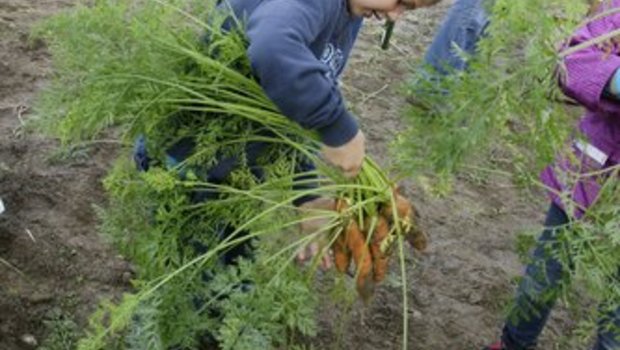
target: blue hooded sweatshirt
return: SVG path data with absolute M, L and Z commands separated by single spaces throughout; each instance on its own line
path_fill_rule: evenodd
M 224 0 L 218 7 L 225 11 L 229 11 L 244 25 L 249 43 L 248 52 L 252 71 L 267 95 L 284 115 L 308 129 L 317 130 L 324 144 L 334 147 L 341 146 L 353 138 L 359 130 L 355 117 L 348 112 L 338 85 L 338 78 L 343 70 L 362 23 L 362 18 L 351 15 L 347 7 L 347 0 Z M 240 162 L 234 157 L 220 159 L 216 165 L 207 171 L 207 181 L 220 183 Z M 182 142 L 168 151 L 170 165 L 180 162 L 187 157 L 194 147 L 193 142 Z M 139 169 L 148 170 L 148 158 L 143 138 L 137 142 L 134 156 Z M 246 152 L 251 167 L 265 145 L 261 143 L 249 143 Z M 224 23 L 224 29 L 230 29 L 237 21 L 230 20 Z M 308 169 L 311 165 L 301 166 L 301 171 Z
M 346 143 L 356 135 L 358 128 L 355 118 L 347 111 L 343 97 L 338 86 L 338 78 L 346 63 L 362 22 L 362 18 L 351 15 L 347 7 L 347 0 L 229 0 L 223 2 L 219 7 L 229 8 L 240 21 L 246 25 L 246 34 L 249 41 L 248 53 L 253 73 L 269 98 L 273 101 L 283 114 L 300 124 L 304 128 L 318 130 L 323 143 L 333 147 L 340 146 Z

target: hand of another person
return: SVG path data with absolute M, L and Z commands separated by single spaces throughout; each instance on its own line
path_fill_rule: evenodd
M 324 145 L 321 152 L 324 158 L 329 164 L 333 165 L 343 172 L 344 176 L 350 178 L 356 177 L 360 170 L 365 157 L 365 135 L 360 131 L 352 138 L 352 139 L 342 146 L 336 147 L 331 147 Z
M 298 209 L 304 220 L 300 224 L 300 230 L 302 235 L 317 234 L 319 235 L 317 239 L 306 246 L 297 254 L 297 262 L 302 263 L 312 259 L 323 250 L 322 238 L 330 231 L 325 229 L 333 218 L 329 216 L 329 212 L 335 212 L 335 200 L 331 198 L 319 197 L 319 198 L 309 201 L 301 205 Z M 321 257 L 321 268 L 328 269 L 332 267 L 331 252 L 327 250 Z

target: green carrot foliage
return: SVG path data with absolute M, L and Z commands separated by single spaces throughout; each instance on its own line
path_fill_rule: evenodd
M 140 348 L 199 348 L 215 338 L 223 349 L 290 348 L 299 343 L 298 338 L 316 334 L 314 313 L 318 301 L 308 278 L 290 263 L 301 246 L 321 236 L 332 241 L 343 219 L 375 213 L 379 204 L 393 202 L 393 184 L 371 159 L 366 159 L 360 176 L 354 180 L 344 179 L 317 157 L 319 146 L 316 135 L 283 116 L 251 76 L 246 51 L 246 41 L 240 30 L 223 33 L 219 28 L 225 18 L 213 11 L 213 4 L 201 1 L 141 1 L 101 0 L 49 19 L 36 32 L 49 43 L 54 65 L 54 77 L 42 93 L 37 108 L 41 129 L 58 137 L 67 147 L 112 131 L 126 144 L 143 135 L 152 164 L 148 171 L 140 172 L 122 155 L 103 183 L 110 196 L 108 205 L 100 211 L 102 232 L 134 263 L 138 272 L 133 292 L 116 301 L 103 303 L 94 316 L 79 349 Z M 301 220 L 291 202 L 305 195 L 341 197 L 351 200 L 350 210 L 342 213 L 318 211 L 312 215 L 331 219 L 330 226 L 307 237 L 291 239 L 291 235 Z M 221 158 L 236 157 L 236 167 L 227 178 L 209 181 L 207 171 Z M 195 151 L 179 163 L 171 163 L 165 151 L 182 140 L 192 140 Z M 239 248 L 241 243 L 255 247 L 254 259 L 242 258 L 232 265 L 221 263 L 226 251 Z M 246 148 L 259 143 L 266 145 L 255 165 L 244 156 Z M 297 174 L 299 162 L 315 163 L 318 170 Z
M 409 109 L 406 119 L 410 126 L 409 131 L 400 135 L 395 152 L 399 164 L 407 173 L 432 180 L 433 189 L 448 194 L 457 174 L 472 172 L 487 174 L 506 174 L 520 187 L 538 191 L 541 204 L 549 201 L 540 193 L 547 190 L 537 177 L 541 170 L 559 157 L 570 157 L 565 151 L 571 135 L 576 133 L 574 127 L 583 110 L 563 96 L 558 86 L 558 80 L 563 74 L 562 57 L 567 51 L 557 52 L 576 29 L 591 19 L 585 17 L 590 4 L 581 0 L 521 1 L 498 0 L 487 5 L 492 20 L 474 58 L 460 52 L 470 65 L 466 72 L 456 72 L 446 77 L 429 79 L 429 74 L 419 74 L 409 85 L 409 93 L 418 103 Z M 571 225 L 557 233 L 559 243 L 549 247 L 548 251 L 562 263 L 566 273 L 560 286 L 544 298 L 552 299 L 559 295 L 568 301 L 582 301 L 584 294 L 605 306 L 583 317 L 585 328 L 593 329 L 597 318 L 620 304 L 618 276 L 620 258 L 618 200 L 620 194 L 614 168 L 600 173 L 597 180 L 603 188 L 596 204 L 588 210 L 583 220 L 571 219 Z M 568 189 L 588 175 L 560 171 Z M 571 216 L 578 204 L 571 202 L 571 190 L 557 195 L 565 199 L 567 213 Z M 533 310 L 518 310 L 525 319 Z M 574 299 L 576 288 L 571 288 L 576 284 L 583 287 Z

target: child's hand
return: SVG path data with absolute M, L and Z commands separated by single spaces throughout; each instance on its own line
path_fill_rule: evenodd
M 300 224 L 300 230 L 302 235 L 319 234 L 318 238 L 300 250 L 297 255 L 297 261 L 301 264 L 313 259 L 316 255 L 321 254 L 321 268 L 325 270 L 331 268 L 332 264 L 331 250 L 325 249 L 325 244 L 322 240 L 329 230 L 325 231 L 326 227 L 333 221 L 333 215 L 329 215 L 331 211 L 335 214 L 335 199 L 324 197 L 320 197 L 311 201 L 302 204 L 298 209 L 304 219 Z
M 332 255 L 331 250 L 323 250 L 324 246 L 316 242 L 311 242 L 308 246 L 304 247 L 301 251 L 299 251 L 296 257 L 298 263 L 303 264 L 313 259 L 318 255 L 321 254 L 320 258 L 321 260 L 320 265 L 321 269 L 325 271 L 330 269 L 333 265 L 332 260 L 333 259 Z
M 345 177 L 352 178 L 358 175 L 361 168 L 365 155 L 365 136 L 360 130 L 351 140 L 342 146 L 336 147 L 323 146 L 322 151 L 323 158 L 329 163 L 335 166 L 343 172 Z

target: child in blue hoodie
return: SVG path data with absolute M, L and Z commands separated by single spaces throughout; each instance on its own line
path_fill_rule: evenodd
M 345 176 L 353 177 L 359 172 L 365 153 L 364 136 L 354 116 L 347 110 L 338 83 L 338 79 L 344 68 L 364 18 L 375 16 L 397 21 L 404 11 L 432 5 L 440 0 L 231 0 L 223 6 L 229 6 L 236 16 L 246 22 L 246 32 L 249 42 L 248 52 L 253 72 L 268 96 L 280 109 L 282 113 L 306 128 L 317 130 L 323 143 L 322 154 L 324 159 L 342 171 Z M 298 203 L 302 209 L 326 209 L 332 207 L 331 199 L 313 198 L 303 203 Z M 315 221 L 302 223 L 302 231 L 312 232 L 324 223 Z M 317 251 L 317 245 L 312 243 L 307 254 L 314 255 Z M 323 267 L 330 267 L 329 259 L 324 258 Z M 307 255 L 303 253 L 298 257 L 303 261 Z
M 432 5 L 440 0 L 230 0 L 220 5 L 228 8 L 245 23 L 249 43 L 248 52 L 253 72 L 268 96 L 280 109 L 282 113 L 306 128 L 318 131 L 324 144 L 322 152 L 325 159 L 341 170 L 346 176 L 353 177 L 359 172 L 364 156 L 364 137 L 353 115 L 346 109 L 343 97 L 338 86 L 338 79 L 346 63 L 364 17 L 375 15 L 395 20 L 406 10 Z
M 253 74 L 259 82 L 266 94 L 285 115 L 305 128 L 317 131 L 323 143 L 322 157 L 348 177 L 357 176 L 365 155 L 365 138 L 355 118 L 347 109 L 337 81 L 344 68 L 364 18 L 373 17 L 397 20 L 404 11 L 432 5 L 441 0 L 224 0 L 218 5 L 221 10 L 228 11 L 243 24 L 249 44 L 247 50 Z M 238 160 L 233 157 L 219 159 L 216 165 L 207 170 L 207 181 L 219 183 L 230 174 L 238 164 Z M 167 155 L 172 164 L 181 162 L 193 152 L 194 142 L 187 139 L 168 150 Z M 332 199 L 309 197 L 295 203 L 303 210 L 332 208 Z M 148 164 L 143 142 L 138 142 L 134 156 L 140 169 L 147 170 Z M 260 155 L 263 145 L 253 143 L 245 152 L 248 163 Z M 311 232 L 326 223 L 314 221 L 302 224 L 302 232 Z M 229 20 L 224 23 L 224 30 L 230 30 L 239 21 Z M 316 253 L 317 247 L 314 243 L 309 249 L 311 254 Z M 323 266 L 328 267 L 330 262 L 326 258 Z M 301 254 L 300 258 L 304 261 L 305 255 Z M 225 259 L 230 262 L 234 257 Z

